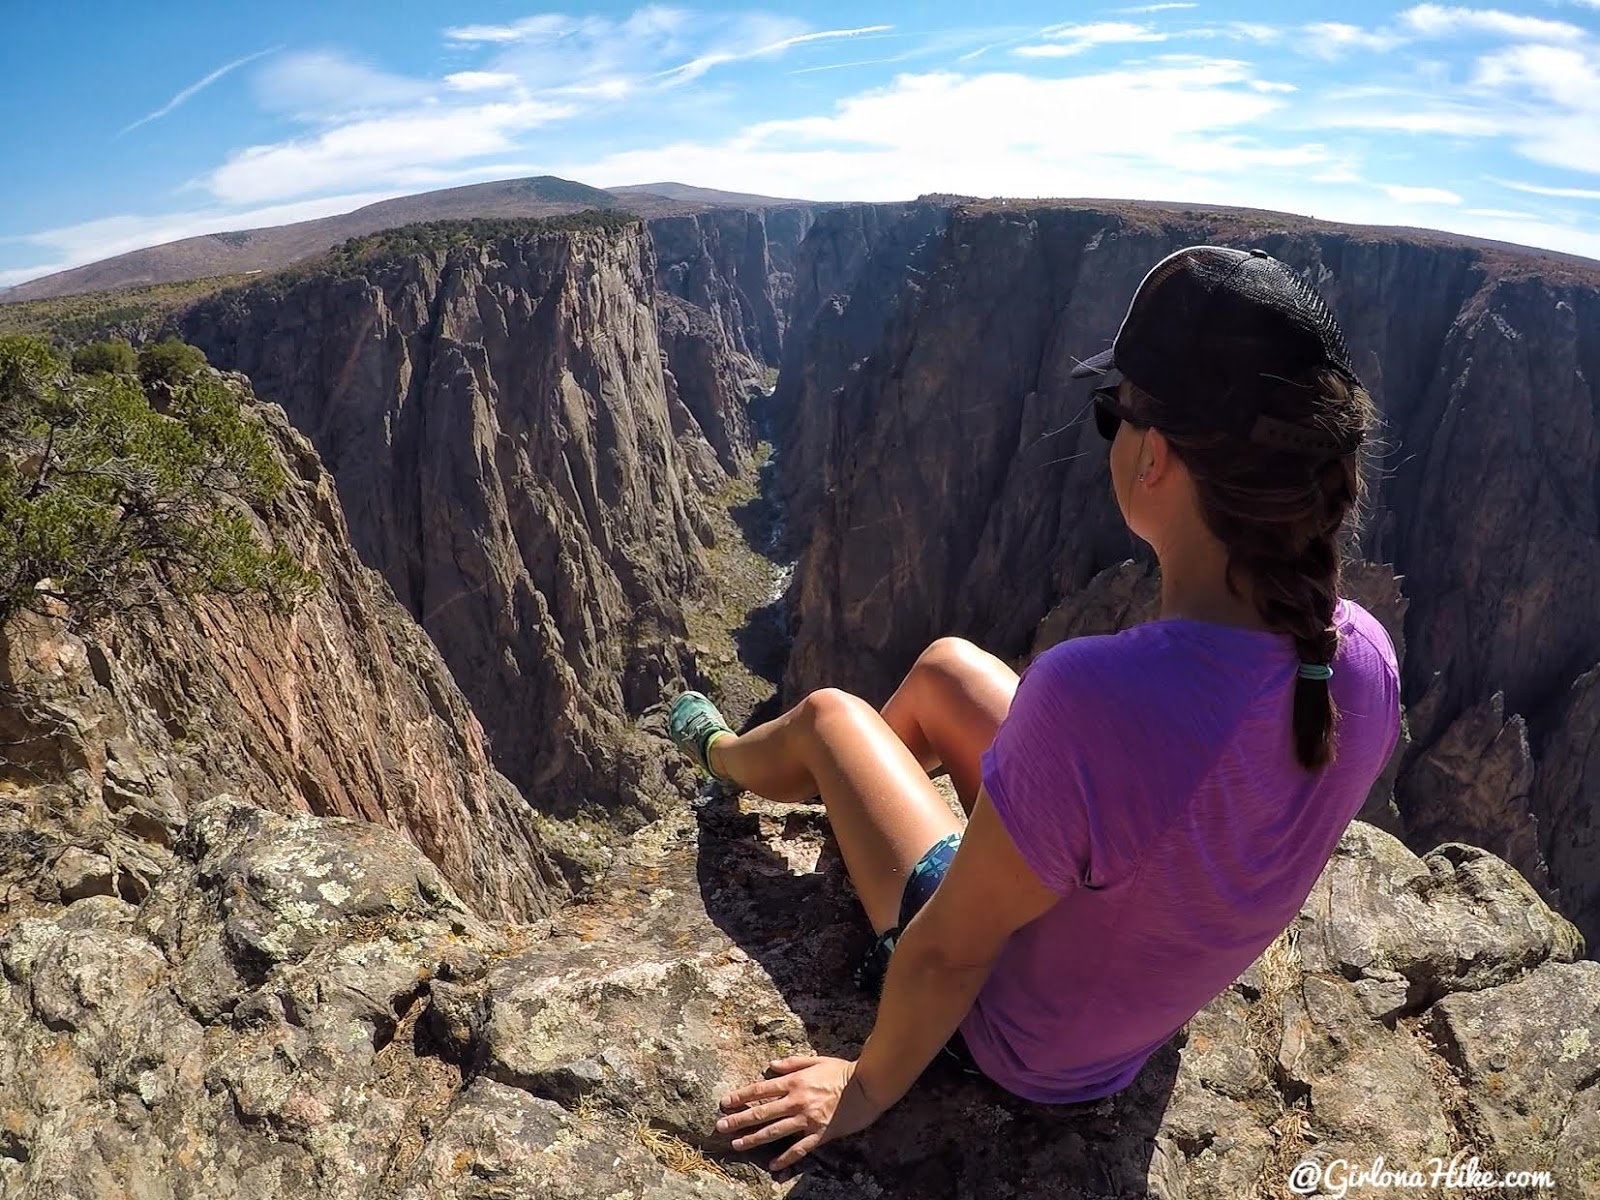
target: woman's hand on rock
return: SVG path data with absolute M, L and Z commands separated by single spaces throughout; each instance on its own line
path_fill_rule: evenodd
M 799 1056 L 776 1060 L 768 1066 L 774 1076 L 739 1089 L 722 1098 L 721 1107 L 729 1114 L 717 1121 L 717 1131 L 727 1133 L 746 1131 L 732 1141 L 734 1150 L 745 1150 L 785 1137 L 800 1135 L 798 1140 L 769 1165 L 774 1172 L 792 1166 L 818 1145 L 855 1133 L 871 1124 L 882 1112 L 854 1082 L 856 1063 L 838 1058 Z

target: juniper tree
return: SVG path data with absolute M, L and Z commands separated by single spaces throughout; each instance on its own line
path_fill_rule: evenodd
M 172 346 L 162 350 L 151 371 L 150 390 L 160 392 L 161 412 L 137 376 L 124 372 L 73 373 L 47 343 L 28 337 L 0 337 L 0 622 L 22 608 L 44 609 L 48 597 L 68 603 L 75 618 L 83 621 L 152 601 L 157 581 L 177 593 L 257 594 L 282 612 L 318 582 L 281 546 L 268 546 L 255 530 L 250 511 L 271 501 L 285 485 L 285 475 L 262 424 L 243 408 L 227 381 Z

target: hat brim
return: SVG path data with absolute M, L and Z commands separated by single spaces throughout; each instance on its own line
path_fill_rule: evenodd
M 1106 350 L 1085 360 L 1080 360 L 1070 373 L 1070 377 L 1076 379 L 1105 374 L 1109 370 L 1113 369 L 1114 347 Z

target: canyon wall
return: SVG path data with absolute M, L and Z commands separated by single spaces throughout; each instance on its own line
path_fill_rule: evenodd
M 289 614 L 250 599 L 161 593 L 153 607 L 128 608 L 104 625 L 76 629 L 55 618 L 24 613 L 0 628 L 0 797 L 0 853 L 7 875 L 0 906 L 11 917 L 96 895 L 141 903 L 166 869 L 192 810 L 222 794 L 282 815 L 357 818 L 404 834 L 478 913 L 499 919 L 535 919 L 566 901 L 569 890 L 545 846 L 544 824 L 491 762 L 482 728 L 432 644 L 397 603 L 387 583 L 355 556 L 330 478 L 310 445 L 274 406 L 253 405 L 279 450 L 289 483 L 280 495 L 254 515 L 260 530 L 320 577 L 320 587 Z
M 780 349 L 794 254 L 810 220 L 808 208 L 714 212 L 642 222 L 619 218 L 591 228 L 528 224 L 521 232 L 396 255 L 380 253 L 342 269 L 320 269 L 203 301 L 181 317 L 180 331 L 217 363 L 243 372 L 311 438 L 334 475 L 356 546 L 435 642 L 489 733 L 496 762 L 541 810 L 649 814 L 664 791 L 659 748 L 641 743 L 634 721 L 694 664 L 683 657 L 681 599 L 702 594 L 709 529 L 696 497 L 749 468 L 753 444 L 746 402 Z
M 1600 265 L 1430 235 L 1330 227 L 1272 214 L 997 202 L 940 208 L 854 209 L 820 217 L 800 256 L 828 281 L 798 301 L 780 388 L 785 493 L 801 556 L 789 597 L 794 643 L 785 679 L 786 700 L 831 683 L 881 702 L 924 645 L 942 634 L 962 634 L 1015 661 L 1036 649 L 1039 622 L 1124 559 L 1149 560 L 1122 523 L 1109 490 L 1105 447 L 1087 420 L 1087 384 L 1068 379 L 1073 362 L 1107 346 L 1143 273 L 1168 252 L 1199 241 L 1262 247 L 1304 273 L 1334 306 L 1385 421 L 1363 530 L 1352 555 L 1393 566 L 1405 598 L 1403 677 L 1410 743 L 1398 770 L 1396 805 L 1419 850 L 1456 837 L 1504 854 L 1595 937 L 1600 936 L 1600 886 L 1596 882 L 1593 680 L 1582 677 L 1600 658 Z

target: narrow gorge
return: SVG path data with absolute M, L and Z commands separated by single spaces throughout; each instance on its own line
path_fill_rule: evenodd
M 1302 1157 L 1413 1165 L 1472 1154 L 1489 1170 L 1550 1169 L 1561 1200 L 1600 1188 L 1600 897 L 1592 816 L 1600 802 L 1600 266 L 1428 235 L 1320 226 L 1274 214 L 923 199 L 914 203 L 727 209 L 638 220 L 615 214 L 357 242 L 325 260 L 198 301 L 171 326 L 244 386 L 295 483 L 258 522 L 324 576 L 325 590 L 287 618 L 234 601 L 187 602 L 90 634 L 28 619 L 2 630 L 0 710 L 0 1197 L 599 1197 L 1276 1197 Z M 684 683 L 715 691 L 739 718 L 832 684 L 880 701 L 929 640 L 962 633 L 1019 664 L 1060 638 L 1121 628 L 1153 611 L 1153 573 L 1119 521 L 1072 359 L 1106 345 L 1143 270 L 1172 248 L 1200 240 L 1261 246 L 1308 273 L 1337 308 L 1387 425 L 1349 588 L 1388 625 L 1402 654 L 1408 730 L 1385 777 L 1290 929 L 1113 1098 L 1057 1108 L 1028 1104 L 939 1065 L 868 1133 L 821 1150 L 799 1177 L 779 1183 L 712 1129 L 716 1097 L 786 1052 L 853 1053 L 871 1027 L 872 1005 L 848 980 L 870 937 L 819 809 L 704 789 L 665 739 L 664 703 Z

